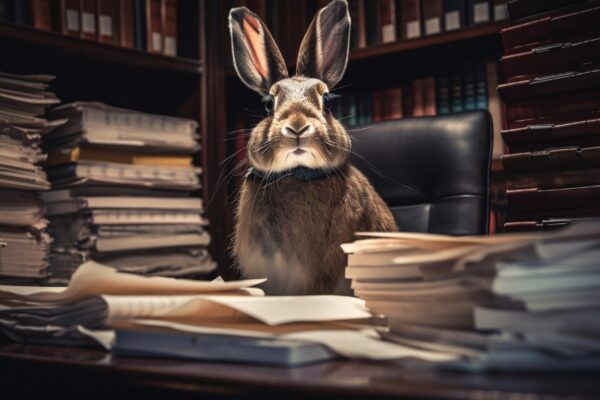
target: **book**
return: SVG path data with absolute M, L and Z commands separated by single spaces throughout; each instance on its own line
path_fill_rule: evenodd
M 422 12 L 423 24 L 424 28 L 423 30 L 425 35 L 431 35 L 440 33 L 444 30 L 443 21 L 444 12 L 443 9 L 443 0 L 422 0 Z
M 114 150 L 107 152 L 105 148 L 100 147 L 80 146 L 68 149 L 54 150 L 50 151 L 44 165 L 48 166 L 64 164 L 81 161 L 105 161 L 119 163 L 139 165 L 157 165 L 186 167 L 191 167 L 193 163 L 192 157 L 188 156 L 176 155 L 142 154 L 130 151 Z
M 147 0 L 146 5 L 146 40 L 147 50 L 150 52 L 163 53 L 163 37 L 164 33 L 163 18 L 162 0 Z
M 164 43 L 163 47 L 165 55 L 176 56 L 177 54 L 177 11 L 177 0 L 165 0 L 165 7 L 164 30 Z
M 400 13 L 401 17 L 402 38 L 407 39 L 411 39 L 419 37 L 422 35 L 421 18 L 421 11 L 420 0 L 405 0 L 400 3 L 401 5 Z
M 132 48 L 136 47 L 136 25 L 135 0 L 124 0 L 119 2 L 119 31 L 120 45 L 124 47 Z
M 31 11 L 31 21 L 33 26 L 37 29 L 48 30 L 48 31 L 52 30 L 52 5 L 50 0 L 34 0 L 30 2 L 30 10 L 24 10 L 24 12 Z M 17 23 L 27 24 L 27 18 L 20 18 L 21 22 Z M 22 5 L 27 2 L 16 2 Z
M 396 41 L 396 36 L 397 28 L 396 19 L 395 0 L 379 0 L 380 6 L 379 20 L 381 32 L 380 36 L 382 43 L 388 43 Z
M 80 37 L 81 33 L 81 3 L 77 0 L 65 0 L 53 3 L 54 5 L 54 9 L 53 13 L 56 18 L 52 18 L 55 24 L 55 29 L 64 34 Z
M 362 48 L 366 47 L 367 41 L 366 37 L 365 4 L 365 0 L 349 0 L 349 10 L 351 17 L 352 22 L 351 27 L 351 42 L 350 44 L 351 48 Z
M 443 25 L 445 31 L 451 31 L 456 30 L 462 28 L 466 26 L 466 15 L 465 2 L 462 0 L 443 0 Z
M 98 36 L 97 40 L 101 42 L 110 43 L 115 43 L 116 34 L 115 29 L 116 24 L 117 4 L 111 0 L 97 0 L 97 19 L 96 24 L 98 28 L 97 31 Z
M 80 16 L 81 24 L 81 37 L 91 40 L 98 40 L 98 28 L 97 23 L 98 9 L 99 3 L 95 0 L 81 0 L 80 4 L 81 10 Z
M 365 1 L 365 15 L 366 37 L 366 45 L 373 45 L 377 44 L 381 42 L 380 17 L 380 8 L 378 2 L 372 1 Z
M 502 157 L 502 161 L 505 171 L 509 174 L 519 174 L 583 169 L 596 168 L 600 168 L 600 147 L 581 148 L 573 146 L 562 148 L 552 148 L 541 151 L 507 154 Z
M 503 21 L 508 20 L 509 15 L 508 12 L 508 0 L 492 0 L 492 7 L 493 21 Z
M 134 22 L 135 32 L 134 36 L 135 40 L 135 48 L 142 50 L 147 50 L 149 41 L 152 39 L 148 37 L 148 11 L 147 11 L 149 7 L 148 0 L 134 0 Z

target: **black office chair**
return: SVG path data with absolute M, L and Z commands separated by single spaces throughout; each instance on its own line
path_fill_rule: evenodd
M 489 175 L 492 141 L 492 127 L 490 114 L 486 111 L 474 111 L 444 116 L 411 118 L 383 122 L 349 129 L 353 142 L 352 161 L 367 177 L 391 209 L 401 231 L 437 233 L 457 235 L 487 234 L 489 211 Z

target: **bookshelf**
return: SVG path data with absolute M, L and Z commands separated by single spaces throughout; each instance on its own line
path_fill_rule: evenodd
M 50 87 L 63 102 L 82 101 L 100 101 L 114 106 L 147 112 L 193 119 L 199 122 L 202 148 L 195 162 L 203 168 L 202 181 L 202 194 L 206 204 L 206 214 L 211 223 L 208 228 L 213 240 L 209 250 L 220 266 L 228 266 L 227 243 L 220 224 L 224 210 L 224 192 L 215 189 L 219 174 L 218 165 L 225 156 L 224 149 L 220 152 L 221 134 L 226 129 L 219 125 L 220 118 L 212 117 L 223 110 L 219 105 L 219 68 L 222 62 L 216 47 L 206 47 L 206 39 L 222 28 L 215 15 L 215 1 L 178 1 L 177 26 L 177 56 L 169 56 L 81 38 L 4 21 L 0 22 L 0 51 L 4 56 L 0 58 L 0 69 L 8 72 L 21 73 L 46 73 L 58 76 Z

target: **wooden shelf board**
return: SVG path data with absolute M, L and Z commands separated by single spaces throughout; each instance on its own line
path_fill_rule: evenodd
M 480 38 L 499 34 L 500 30 L 508 26 L 507 22 L 496 22 L 494 23 L 470 27 L 454 31 L 413 39 L 400 41 L 392 43 L 373 46 L 351 50 L 349 58 L 351 61 L 404 52 L 431 47 L 450 44 L 457 42 Z
M 30 27 L 4 22 L 0 22 L 0 41 L 8 39 L 56 49 L 86 58 L 104 60 L 118 64 L 136 67 L 149 68 L 196 74 L 202 73 L 202 65 L 200 61 L 192 59 L 155 54 L 140 50 L 122 47 L 116 45 L 87 40 L 50 31 L 41 30 Z

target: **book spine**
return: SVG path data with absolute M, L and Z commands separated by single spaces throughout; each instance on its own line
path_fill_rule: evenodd
M 119 3 L 119 26 L 120 46 L 131 48 L 136 48 L 136 29 L 135 6 L 135 0 L 121 0 Z
M 396 19 L 395 0 L 380 0 L 380 26 L 381 32 L 380 34 L 382 43 L 390 43 L 396 41 L 396 34 L 397 28 L 396 23 Z
M 62 0 L 56 4 L 58 11 L 54 13 L 60 17 L 57 20 L 57 30 L 64 34 L 79 37 L 81 32 L 81 5 L 79 0 Z
M 422 80 L 423 83 L 424 113 L 425 116 L 433 116 L 437 114 L 436 105 L 436 98 L 435 77 L 430 77 Z
M 476 91 L 475 74 L 473 70 L 469 69 L 463 73 L 463 110 L 468 111 L 477 109 L 476 98 Z
M 489 0 L 467 0 L 468 7 L 467 16 L 468 14 L 469 25 L 474 25 L 483 23 L 487 23 L 491 21 L 491 5 Z
M 372 121 L 374 122 L 378 122 L 383 120 L 383 105 L 382 92 L 380 91 L 376 91 L 372 93 Z
M 425 115 L 424 112 L 424 94 L 423 81 L 421 79 L 413 81 L 412 87 L 413 107 L 413 111 L 412 115 L 416 117 Z
M 97 25 L 96 27 L 97 15 L 98 13 L 96 0 L 81 0 L 81 12 L 80 16 L 81 22 L 81 37 L 90 40 L 97 40 Z
M 407 39 L 411 39 L 421 37 L 422 33 L 421 23 L 420 0 L 405 0 L 401 2 L 402 8 L 401 7 L 402 27 L 402 38 Z
M 147 40 L 146 47 L 147 51 L 155 53 L 162 53 L 163 49 L 163 8 L 162 4 L 164 0 L 147 0 L 146 13 L 146 36 Z
M 163 45 L 165 55 L 176 56 L 177 54 L 177 0 L 166 0 L 165 3 L 164 45 Z
M 422 10 L 424 30 L 424 35 L 432 35 L 440 33 L 443 31 L 443 0 L 422 0 Z
M 445 31 L 451 31 L 463 28 L 466 24 L 466 14 L 465 5 L 463 0 L 443 0 L 443 23 Z
M 450 82 L 450 113 L 458 113 L 464 111 L 463 102 L 463 83 L 462 74 L 456 73 L 451 76 Z
M 146 3 L 151 0 L 134 0 L 135 24 L 135 48 L 145 50 L 147 46 L 147 23 L 148 25 L 147 16 L 147 5 Z
M 389 107 L 386 119 L 398 119 L 404 117 L 402 112 L 403 108 L 402 106 L 403 98 L 402 88 L 396 88 L 387 90 L 387 103 Z
M 106 43 L 115 43 L 115 28 L 117 9 L 116 11 L 117 3 L 113 0 L 97 0 L 97 6 L 98 14 L 97 12 L 98 41 Z
M 375 45 L 380 43 L 380 28 L 379 11 L 378 2 L 365 0 L 365 10 L 366 32 L 366 45 Z
M 438 114 L 441 115 L 450 114 L 450 91 L 449 78 L 446 76 L 439 76 L 436 81 L 436 106 Z
M 52 20 L 52 9 L 50 0 L 30 0 L 30 6 L 31 18 L 32 24 L 35 28 L 45 30 L 52 30 L 53 23 Z M 23 4 L 26 2 L 18 2 Z

